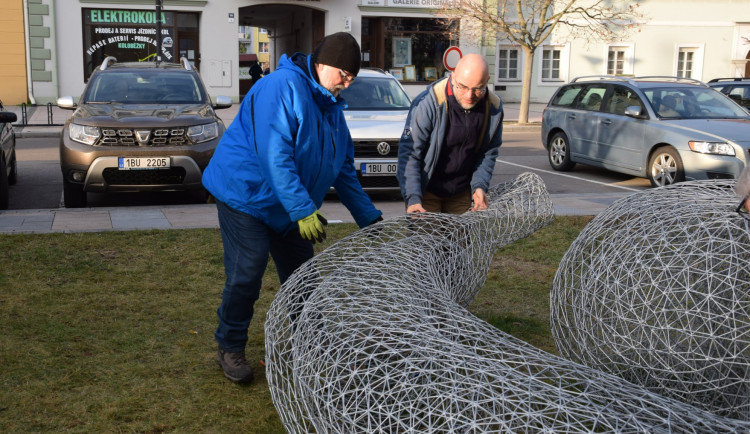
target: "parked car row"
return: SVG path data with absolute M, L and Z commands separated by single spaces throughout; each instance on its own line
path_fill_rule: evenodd
M 542 142 L 547 151 L 551 168 L 560 171 L 570 171 L 578 162 L 622 173 L 648 178 L 653 186 L 664 186 L 685 180 L 722 179 L 736 179 L 747 163 L 750 146 L 750 114 L 732 99 L 715 88 L 697 80 L 675 77 L 647 77 L 590 76 L 576 78 L 556 91 L 544 111 L 542 125 Z
M 655 77 L 588 76 L 576 78 L 561 87 L 552 96 L 543 114 L 541 138 L 553 170 L 570 171 L 579 163 L 650 179 L 652 186 L 662 186 L 689 179 L 737 178 L 749 160 L 750 142 L 750 79 L 730 78 L 714 79 L 707 83 L 679 77 Z M 205 197 L 200 177 L 226 127 L 214 111 L 232 106 L 231 98 L 218 96 L 213 103 L 197 71 L 183 58 L 180 63 L 120 63 L 110 57 L 92 74 L 78 102 L 71 96 L 58 98 L 58 107 L 76 110 L 63 128 L 59 146 L 65 207 L 85 207 L 87 192 L 195 190 Z M 363 68 L 354 82 L 340 93 L 347 103 L 345 114 L 355 146 L 355 164 L 360 182 L 366 191 L 399 190 L 396 178 L 398 143 L 411 102 L 400 81 L 388 73 L 375 68 Z M 4 111 L 0 105 L 0 210 L 8 207 L 9 186 L 17 182 L 15 139 L 11 123 L 16 121 L 16 114 Z
M 86 207 L 88 192 L 173 191 L 194 190 L 206 195 L 201 183 L 202 175 L 226 127 L 213 110 L 231 107 L 231 98 L 219 96 L 213 104 L 199 75 L 185 59 L 181 64 L 144 62 L 119 63 L 110 56 L 91 76 L 78 102 L 71 96 L 58 98 L 58 107 L 76 110 L 63 128 L 60 143 L 60 161 L 63 179 L 63 194 L 66 207 Z M 345 114 L 355 144 L 355 163 L 360 181 L 365 189 L 373 191 L 399 188 L 395 176 L 399 140 L 411 101 L 397 78 L 380 70 L 366 68 L 361 70 L 355 82 L 341 94 L 348 104 Z

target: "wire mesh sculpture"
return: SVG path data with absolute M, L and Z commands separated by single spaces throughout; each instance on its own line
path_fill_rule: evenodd
M 657 394 L 613 376 L 547 353 L 509 335 L 476 318 L 465 308 L 483 284 L 495 249 L 530 234 L 553 220 L 553 207 L 540 177 L 527 173 L 490 191 L 490 209 L 461 215 L 428 214 L 390 219 L 359 231 L 333 245 L 299 268 L 277 293 L 266 318 L 266 373 L 273 400 L 288 433 L 419 432 L 441 433 L 528 432 L 731 432 L 750 429 L 750 425 L 723 418 Z
M 553 335 L 562 356 L 613 374 L 652 390 L 727 417 L 750 421 L 750 226 L 735 210 L 739 200 L 732 191 L 734 181 L 688 181 L 664 188 L 643 191 L 619 200 L 590 222 L 570 247 L 561 262 L 551 290 L 551 320 Z

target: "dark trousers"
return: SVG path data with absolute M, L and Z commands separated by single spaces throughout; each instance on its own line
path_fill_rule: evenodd
M 236 210 L 217 200 L 218 215 L 224 251 L 224 263 L 226 278 L 221 304 L 217 311 L 219 324 L 215 334 L 215 338 L 220 348 L 229 351 L 239 351 L 244 350 L 248 337 L 248 328 L 254 312 L 253 306 L 259 297 L 263 276 L 268 262 L 269 252 L 274 261 L 280 281 L 282 285 L 297 268 L 314 255 L 312 243 L 302 239 L 296 227 L 284 236 L 277 233 L 261 221 L 250 215 Z

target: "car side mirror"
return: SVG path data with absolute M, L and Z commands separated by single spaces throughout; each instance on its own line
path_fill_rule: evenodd
M 641 118 L 643 117 L 642 112 L 642 108 L 639 106 L 628 106 L 625 110 L 624 114 L 627 116 L 637 118 Z
M 57 104 L 60 108 L 72 110 L 76 108 L 76 104 L 74 98 L 71 96 L 62 96 L 64 97 L 59 97 L 57 100 Z
M 231 107 L 233 104 L 233 102 L 231 98 L 226 96 L 217 96 L 215 99 L 215 103 L 212 104 L 213 108 L 216 109 L 223 109 Z
M 0 123 L 10 123 L 15 122 L 17 121 L 17 117 L 16 113 L 12 112 L 0 112 Z

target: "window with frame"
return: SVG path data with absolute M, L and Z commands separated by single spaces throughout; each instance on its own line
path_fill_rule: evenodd
M 679 48 L 678 54 L 676 76 L 680 77 L 691 78 L 693 77 L 694 69 L 694 63 L 696 59 L 696 48 Z
M 520 51 L 517 47 L 509 46 L 498 46 L 497 65 L 497 77 L 498 81 L 519 81 L 519 69 L 521 56 Z
M 626 59 L 626 48 L 622 47 L 610 47 L 608 51 L 607 68 L 607 75 L 621 75 L 625 73 Z
M 633 69 L 634 47 L 632 43 L 620 43 L 616 44 L 607 45 L 605 55 L 606 61 L 604 71 L 605 74 L 610 75 L 633 75 Z
M 269 47 L 269 43 L 267 42 L 260 42 L 259 41 L 258 46 L 259 53 L 268 53 Z
M 542 56 L 542 81 L 562 81 L 560 71 L 562 51 L 559 47 L 549 47 L 543 49 Z

